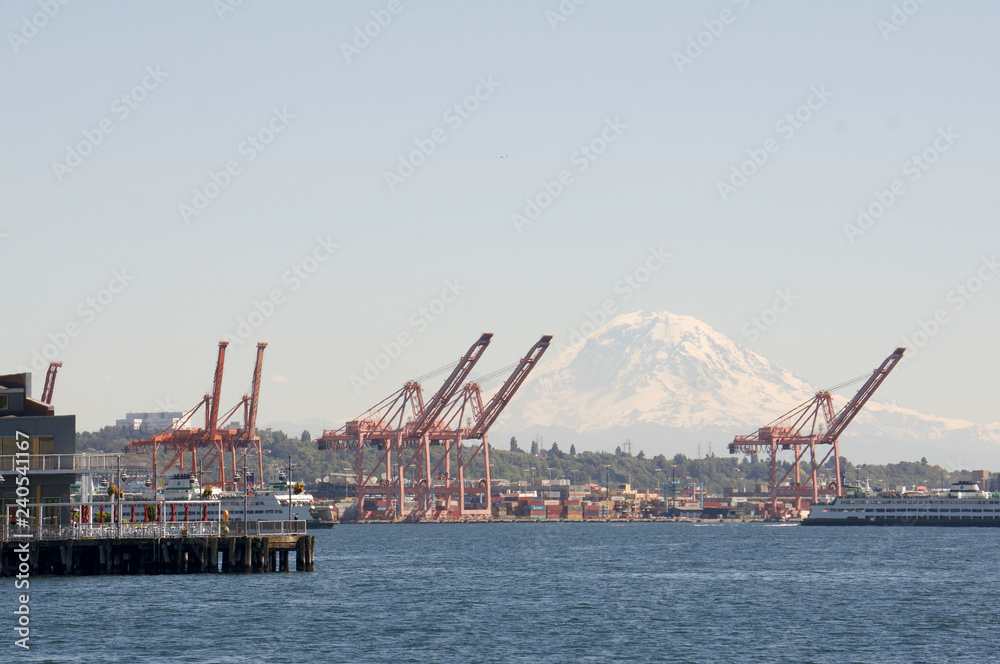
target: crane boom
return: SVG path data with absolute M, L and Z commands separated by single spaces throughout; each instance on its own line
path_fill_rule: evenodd
M 219 402 L 221 394 L 221 387 L 226 348 L 229 342 L 220 340 L 217 365 L 214 377 L 213 392 L 208 420 L 208 428 L 207 437 L 210 442 L 215 438 L 217 430 L 219 410 Z
M 264 351 L 268 344 L 260 341 L 257 345 L 257 355 L 253 378 L 253 382 L 250 400 L 249 417 L 245 420 L 244 425 L 245 435 L 248 439 L 254 436 L 258 409 L 262 369 L 262 362 Z
M 484 407 L 481 406 L 481 413 L 468 435 L 472 438 L 481 438 L 489 429 L 503 411 L 548 347 L 552 339 L 552 335 L 544 335 L 529 351 L 503 385 Z
M 829 442 L 837 439 L 842 432 L 846 428 L 885 379 L 902 358 L 906 348 L 900 347 L 890 354 L 873 373 L 856 394 L 841 410 L 830 424 L 822 442 Z
M 431 399 L 409 429 L 409 435 L 418 438 L 427 432 L 446 408 L 491 341 L 492 333 L 483 333 L 460 360 L 439 390 Z
M 62 362 L 51 362 L 47 371 L 41 399 L 42 403 L 50 405 L 52 401 L 56 376 L 58 368 L 62 366 Z

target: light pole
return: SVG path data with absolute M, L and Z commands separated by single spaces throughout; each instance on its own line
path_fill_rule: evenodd
M 288 472 L 286 481 L 288 488 L 288 520 L 292 521 L 292 473 L 293 467 L 291 459 L 293 458 L 289 454 L 288 461 Z
M 609 504 L 611 500 L 610 487 L 610 464 L 604 464 L 606 471 L 606 493 Z
M 248 517 L 248 493 L 247 472 L 247 465 L 246 458 L 244 458 L 243 472 L 244 494 L 244 510 L 243 521 L 244 527 L 246 530 L 246 526 Z

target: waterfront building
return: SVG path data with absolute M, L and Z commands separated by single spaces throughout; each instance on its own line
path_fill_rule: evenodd
M 76 451 L 76 434 L 75 415 L 55 415 L 53 407 L 31 397 L 31 373 L 0 375 L 0 479 L 0 502 L 6 522 L 10 521 L 15 503 L 17 484 L 15 480 L 14 460 L 16 452 L 25 450 L 17 448 L 18 434 L 23 434 L 21 441 L 27 440 L 27 451 L 30 456 L 28 475 L 29 503 L 52 503 L 69 502 L 71 486 L 77 478 L 70 463 L 68 472 L 60 472 L 59 455 L 73 455 Z

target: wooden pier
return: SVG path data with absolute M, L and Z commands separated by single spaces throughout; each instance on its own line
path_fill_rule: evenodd
M 19 574 L 46 575 L 188 574 L 199 573 L 257 573 L 290 571 L 290 553 L 295 552 L 295 571 L 313 572 L 314 550 L 314 536 L 300 534 L 278 535 L 183 537 L 55 539 L 11 539 L 0 541 L 0 577 L 13 577 Z

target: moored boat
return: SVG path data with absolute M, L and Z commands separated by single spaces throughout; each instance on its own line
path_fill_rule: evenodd
M 208 520 L 225 520 L 237 522 L 300 520 L 308 523 L 312 521 L 310 510 L 314 502 L 311 494 L 294 485 L 290 487 L 285 483 L 272 484 L 263 489 L 251 488 L 245 495 L 243 491 L 222 491 L 215 487 L 202 487 L 194 473 L 180 473 L 168 477 L 162 489 L 143 498 L 170 501 L 202 501 L 207 503 Z
M 866 495 L 859 492 L 852 495 L 839 497 L 829 503 L 818 503 L 811 506 L 808 516 L 802 521 L 802 525 L 910 525 L 917 526 L 1000 527 L 1000 495 L 982 491 L 977 483 L 969 481 L 961 481 L 953 484 L 947 493 L 927 494 L 885 492 L 875 495 Z

